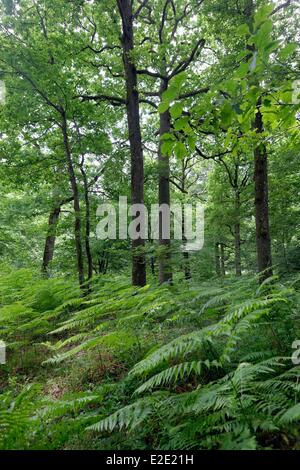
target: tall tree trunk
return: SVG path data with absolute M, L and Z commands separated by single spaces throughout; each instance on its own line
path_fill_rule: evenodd
M 283 230 L 282 237 L 282 249 L 283 257 L 286 269 L 289 273 L 289 265 L 287 253 L 287 244 L 285 240 L 285 233 Z
M 126 84 L 127 105 L 127 113 L 128 127 L 131 155 L 131 204 L 144 204 L 144 168 L 142 144 L 139 110 L 139 96 L 137 86 L 137 74 L 135 65 L 132 56 L 134 49 L 132 0 L 117 0 L 117 3 L 122 21 L 122 35 L 121 40 L 123 51 L 123 59 Z M 143 235 L 136 240 L 132 241 L 133 256 L 132 261 L 132 281 L 133 285 L 142 286 L 146 285 L 146 266 L 144 249 L 145 241 Z
M 217 241 L 215 244 L 215 267 L 217 276 L 220 276 L 221 274 L 221 269 L 220 252 L 220 245 Z
M 224 245 L 222 242 L 220 245 L 220 262 L 221 274 L 224 278 L 226 273 L 225 268 L 225 254 Z
M 49 276 L 49 265 L 53 258 L 56 234 L 57 225 L 61 209 L 61 205 L 58 205 L 52 209 L 49 216 L 47 234 L 45 242 L 43 258 L 42 266 L 41 271 L 44 276 Z
M 88 183 L 87 179 L 86 174 L 83 167 L 81 165 L 81 171 L 83 179 L 84 188 L 85 210 L 85 244 L 86 252 L 88 267 L 88 277 L 89 281 L 92 278 L 93 274 L 93 261 L 90 246 L 90 203 L 89 198 Z
M 258 268 L 260 275 L 260 283 L 272 275 L 271 239 L 270 235 L 269 220 L 268 191 L 268 176 L 267 153 L 266 147 L 264 143 L 260 143 L 254 150 L 254 172 L 255 194 L 255 211 L 256 233 L 257 256 Z M 263 124 L 262 115 L 260 111 L 261 99 L 259 99 L 257 105 L 257 111 L 254 123 L 254 129 L 258 135 L 263 133 Z
M 76 251 L 77 265 L 79 283 L 81 287 L 84 282 L 84 274 L 83 257 L 82 250 L 81 229 L 80 206 L 79 194 L 77 182 L 72 160 L 67 127 L 67 121 L 66 116 L 64 112 L 61 113 L 62 119 L 61 126 L 64 142 L 64 147 L 70 181 L 73 197 L 73 204 L 75 216 L 74 230 Z
M 189 253 L 184 248 L 183 253 L 183 268 L 185 279 L 191 279 L 192 276 L 191 275 L 189 259 Z M 182 208 L 182 229 L 183 245 L 185 248 L 187 241 L 185 234 L 185 231 L 184 208 Z
M 258 271 L 260 275 L 260 283 L 272 275 L 272 270 L 271 241 L 269 225 L 268 189 L 268 176 L 267 153 L 266 147 L 264 143 L 259 143 L 254 150 L 254 187 L 256 235 L 257 257 Z M 260 109 L 262 101 L 260 97 L 257 103 L 257 111 L 253 124 L 253 128 L 258 135 L 263 133 L 263 121 Z M 252 31 L 253 28 L 254 0 L 247 0 L 244 12 L 247 23 Z M 255 50 L 255 46 L 251 45 L 246 45 L 250 53 L 245 59 L 247 62 Z M 251 84 L 257 86 L 256 79 Z
M 188 251 L 183 250 L 183 268 L 185 279 L 191 279 L 191 273 L 189 259 L 189 255 Z M 182 207 L 182 231 L 183 245 L 185 248 L 187 241 L 185 233 L 185 219 L 184 204 Z M 186 179 L 185 170 L 185 163 L 183 158 L 182 163 L 182 169 L 181 184 L 181 188 L 183 195 L 185 192 L 185 183 Z
M 242 273 L 241 270 L 241 247 L 240 226 L 240 195 L 239 191 L 236 191 L 235 196 L 235 206 L 236 212 L 235 216 L 236 220 L 234 227 L 235 249 L 235 265 L 236 277 L 240 277 Z
M 162 152 L 162 144 L 163 142 L 161 138 L 164 134 L 170 132 L 171 122 L 169 110 L 167 110 L 163 113 L 160 113 L 160 120 L 159 137 L 160 137 L 158 153 L 159 190 L 159 205 L 167 205 L 170 209 L 170 184 L 169 180 L 170 174 L 169 159 L 168 155 L 164 155 Z M 159 266 L 159 283 L 172 282 L 171 256 L 170 245 L 170 236 L 167 238 L 163 238 L 163 233 L 162 226 L 168 227 L 170 231 L 170 215 L 168 220 L 163 220 L 163 211 L 160 211 L 159 216 L 159 245 L 161 249 L 158 262 Z M 160 98 L 162 99 L 162 93 L 168 89 L 168 80 L 162 78 L 160 89 Z

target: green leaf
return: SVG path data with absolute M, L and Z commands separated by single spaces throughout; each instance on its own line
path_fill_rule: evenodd
M 259 10 L 255 13 L 254 20 L 254 29 L 258 29 L 259 26 L 266 21 L 271 13 L 272 13 L 274 6 L 273 4 L 268 4 L 270 5 L 264 5 L 258 9 Z
M 174 129 L 177 131 L 181 130 L 188 131 L 190 130 L 189 122 L 189 118 L 186 116 L 184 116 L 177 120 L 174 125 Z
M 271 33 L 273 28 L 273 24 L 271 20 L 267 20 L 267 21 L 263 23 L 263 24 L 256 34 L 253 37 L 253 43 L 258 47 L 256 48 L 261 49 L 263 50 L 267 48 L 268 44 L 270 44 L 270 38 L 271 40 L 270 33 Z
M 187 150 L 184 144 L 185 143 L 179 142 L 178 141 L 174 148 L 175 154 L 177 157 L 177 158 L 181 159 L 185 157 L 187 154 Z
M 229 101 L 226 101 L 223 106 L 221 110 L 221 121 L 223 126 L 228 126 L 230 125 L 234 115 L 234 112 L 231 105 L 230 105 Z
M 163 155 L 171 155 L 173 148 L 173 141 L 167 140 L 163 142 L 161 146 L 161 151 Z
M 183 109 L 183 104 L 179 102 L 176 102 L 170 109 L 170 113 L 172 117 L 172 118 L 176 119 L 180 117 L 182 113 Z
M 233 94 L 235 92 L 238 85 L 237 81 L 232 79 L 228 80 L 226 80 L 223 85 L 225 85 L 222 87 L 231 94 Z
M 169 102 L 177 98 L 178 96 L 179 91 L 178 90 L 175 86 L 169 86 L 169 88 L 165 91 L 163 92 L 162 97 L 163 101 L 168 100 L 166 101 L 170 101 Z
M 173 134 L 169 133 L 164 133 L 160 138 L 160 140 L 174 140 L 175 138 Z
M 237 28 L 237 32 L 236 30 L 238 36 L 245 36 L 250 35 L 249 26 L 247 24 L 243 24 L 241 25 Z
M 246 63 L 241 63 L 238 69 L 236 70 L 235 75 L 238 78 L 245 78 L 249 71 L 249 65 Z
M 288 58 L 297 48 L 297 44 L 295 43 L 290 43 L 281 50 L 279 55 L 280 59 L 284 60 Z
M 173 85 L 175 88 L 180 89 L 187 76 L 186 72 L 181 72 L 173 78 L 171 82 L 173 88 Z
M 187 141 L 188 139 L 188 143 L 189 147 L 193 152 L 195 150 L 196 140 L 195 136 L 191 135 L 189 135 Z
M 169 109 L 170 103 L 167 99 L 166 101 L 163 101 L 159 104 L 158 109 L 159 113 L 163 113 Z

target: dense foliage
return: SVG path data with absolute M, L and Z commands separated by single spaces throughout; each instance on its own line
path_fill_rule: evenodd
M 299 1 L 256 0 L 75 0 L 1 0 L 0 11 L 0 340 L 6 344 L 6 362 L 0 365 L 0 449 L 234 449 L 299 449 L 300 393 L 299 374 L 300 314 L 300 213 L 299 209 L 300 93 Z M 109 201 L 117 211 L 120 196 L 128 198 L 128 203 L 177 205 L 201 203 L 205 209 L 204 247 L 188 251 L 187 227 L 182 219 L 182 240 L 162 235 L 162 216 L 157 222 L 159 237 L 144 238 L 141 227 L 137 239 L 100 239 L 97 235 L 98 205 Z
M 133 288 L 126 278 L 101 276 L 94 279 L 93 291 L 88 298 L 81 298 L 77 288 L 60 279 L 42 281 L 30 270 L 7 271 L 1 277 L 2 306 L 0 316 L 3 337 L 9 342 L 9 359 L 1 374 L 1 447 L 5 449 L 30 448 L 95 448 L 99 449 L 146 448 L 182 449 L 201 448 L 242 449 L 298 447 L 299 393 L 299 367 L 291 363 L 291 345 L 299 329 L 299 277 L 292 277 L 283 284 L 275 277 L 258 287 L 256 278 L 232 279 L 212 283 L 174 282 L 174 286 Z

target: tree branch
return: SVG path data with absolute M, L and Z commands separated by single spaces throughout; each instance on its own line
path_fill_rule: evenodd
M 163 80 L 169 78 L 163 75 L 158 72 L 153 72 L 146 69 L 141 69 L 136 71 L 138 75 L 139 74 L 144 74 L 152 77 L 164 79 Z
M 270 16 L 274 15 L 275 14 L 279 11 L 290 6 L 291 5 L 293 0 L 287 0 L 286 2 L 278 6 L 272 11 Z
M 123 97 L 112 96 L 101 94 L 97 95 L 77 95 L 73 97 L 76 98 L 81 98 L 83 102 L 84 101 L 108 101 L 113 105 L 115 106 L 126 105 L 127 103 L 126 99 L 122 98 Z
M 143 8 L 147 5 L 148 1 L 149 0 L 143 0 L 142 3 L 140 3 L 139 7 L 137 9 L 133 14 L 133 19 L 136 19 L 139 15 Z
M 83 51 L 87 49 L 88 49 L 95 53 L 96 54 L 100 54 L 106 50 L 122 49 L 121 48 L 121 47 L 117 45 L 110 46 L 108 45 L 104 46 L 100 49 L 96 49 L 91 46 L 92 45 L 87 45 L 81 50 Z
M 178 189 L 183 193 L 187 193 L 185 194 L 189 193 L 178 184 L 173 180 L 170 178 L 168 178 L 169 182 L 173 184 Z
M 198 51 L 204 47 L 205 43 L 205 39 L 201 38 L 203 39 L 198 40 L 193 49 L 190 55 L 187 59 L 180 62 L 169 76 L 169 79 L 187 69 L 187 68 L 194 59 Z
M 183 99 L 195 96 L 199 94 L 206 93 L 211 89 L 208 87 L 204 87 L 206 88 L 203 88 L 189 92 L 179 95 L 179 99 Z

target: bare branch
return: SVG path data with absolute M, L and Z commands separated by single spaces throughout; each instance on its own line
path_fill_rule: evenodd
M 187 68 L 191 63 L 194 59 L 198 51 L 204 47 L 205 43 L 205 39 L 201 38 L 203 39 L 198 40 L 193 49 L 190 55 L 187 59 L 180 62 L 169 76 L 169 79 L 183 71 L 187 69 Z
M 153 102 L 152 101 L 145 98 L 140 98 L 139 101 L 140 103 L 144 103 L 149 105 L 155 108 L 156 109 L 159 107 Z
M 149 0 L 143 0 L 142 3 L 140 3 L 139 7 L 137 9 L 133 14 L 133 19 L 136 19 L 139 15 L 142 9 L 147 5 L 148 1 Z
M 89 45 L 88 45 L 82 50 L 88 49 L 92 50 L 94 53 L 99 54 L 103 53 L 104 51 L 109 50 L 121 49 L 121 47 L 117 45 L 110 46 L 108 45 L 104 46 L 100 49 L 96 49 Z
M 153 72 L 149 70 L 145 69 L 139 69 L 141 70 L 137 70 L 137 74 L 143 74 L 156 78 L 160 78 L 164 80 L 168 78 L 167 77 L 163 75 L 158 72 Z
M 81 98 L 83 102 L 84 101 L 108 101 L 113 105 L 115 106 L 126 105 L 127 103 L 126 99 L 122 98 L 123 97 L 112 96 L 101 94 L 97 95 L 77 95 L 73 97 L 76 98 Z
M 169 183 L 171 183 L 178 189 L 183 193 L 186 193 L 187 195 L 187 191 L 178 184 L 173 180 L 170 178 L 167 179 L 171 182 Z
M 204 87 L 206 88 L 203 88 L 189 92 L 179 95 L 179 99 L 183 99 L 195 96 L 199 94 L 206 93 L 211 89 L 208 87 Z
M 158 31 L 160 43 L 161 45 L 163 42 L 163 31 L 165 24 L 167 13 L 167 9 L 169 4 L 171 0 L 166 0 L 164 5 L 162 14 L 161 23 L 159 29 L 159 33 Z
M 282 4 L 278 6 L 272 11 L 270 16 L 274 15 L 275 14 L 279 11 L 290 6 L 291 5 L 293 0 L 288 0 Z
M 22 77 L 30 83 L 33 88 L 44 100 L 48 105 L 52 107 L 58 112 L 61 114 L 63 111 L 63 110 L 62 106 L 56 104 L 51 101 L 45 93 L 41 90 L 39 88 L 33 80 L 25 73 L 21 71 L 17 71 L 16 73 L 20 76 Z

